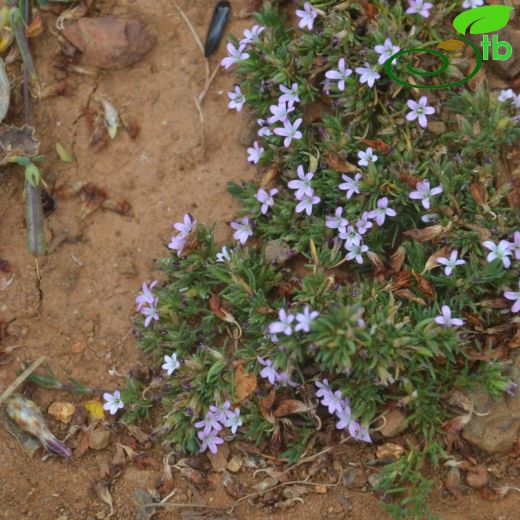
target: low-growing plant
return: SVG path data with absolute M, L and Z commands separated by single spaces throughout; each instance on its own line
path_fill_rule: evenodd
M 395 517 L 425 518 L 431 482 L 424 474 L 425 468 L 444 457 L 443 425 L 449 416 L 443 397 L 453 390 L 479 384 L 495 395 L 507 390 L 508 382 L 493 354 L 497 345 L 507 345 L 517 331 L 520 296 L 517 271 L 520 249 L 517 190 L 502 173 L 505 158 L 520 135 L 517 112 L 520 99 L 513 91 L 492 93 L 482 77 L 458 89 L 429 91 L 404 88 L 385 75 L 383 63 L 400 49 L 433 45 L 450 36 L 445 22 L 460 10 L 460 2 L 378 1 L 341 2 L 327 0 L 306 3 L 285 14 L 268 2 L 256 17 L 257 25 L 229 43 L 224 68 L 234 67 L 239 82 L 229 96 L 231 110 L 247 108 L 259 125 L 247 156 L 264 170 L 260 183 L 229 184 L 229 192 L 243 203 L 239 218 L 232 223 L 234 243 L 215 246 L 212 230 L 186 214 L 169 246 L 173 253 L 159 263 L 166 282 L 145 284 L 138 298 L 140 347 L 152 359 L 152 379 L 144 383 L 135 378 L 121 396 L 127 422 L 146 416 L 156 402 L 163 414 L 158 430 L 166 443 L 183 452 L 216 451 L 223 438 L 239 437 L 258 443 L 265 441 L 282 457 L 295 462 L 320 428 L 327 428 L 333 417 L 338 430 L 361 442 L 372 442 L 374 421 L 386 410 L 401 407 L 418 439 L 402 458 L 384 468 L 377 481 L 388 511 Z M 446 78 L 463 78 L 468 59 L 454 54 Z M 401 60 L 394 65 L 399 73 L 407 73 Z

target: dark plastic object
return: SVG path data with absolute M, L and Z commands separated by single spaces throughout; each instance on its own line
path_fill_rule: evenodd
M 216 5 L 208 31 L 204 51 L 205 57 L 208 57 L 214 53 L 221 39 L 230 14 L 231 8 L 229 1 L 221 1 Z

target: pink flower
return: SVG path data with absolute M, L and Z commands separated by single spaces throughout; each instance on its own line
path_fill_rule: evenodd
M 312 196 L 304 195 L 300 200 L 295 209 L 296 213 L 300 213 L 305 211 L 308 216 L 312 215 L 313 210 L 313 206 L 317 204 L 321 201 L 320 197 L 313 194 Z
M 440 325 L 448 327 L 453 327 L 462 326 L 464 322 L 459 318 L 452 318 L 451 309 L 446 305 L 441 306 L 441 315 L 435 318 L 435 322 Z
M 271 105 L 270 110 L 273 115 L 267 119 L 269 124 L 273 124 L 280 121 L 283 125 L 288 119 L 288 114 L 294 111 L 296 109 L 292 106 L 288 106 L 285 102 L 281 102 L 277 105 Z
M 218 450 L 218 445 L 223 444 L 224 440 L 218 436 L 218 431 L 212 430 L 207 431 L 203 430 L 198 433 L 198 437 L 202 442 L 200 449 L 200 452 L 204 452 L 208 448 L 211 453 L 216 454 Z
M 239 61 L 249 58 L 249 54 L 243 51 L 245 50 L 245 44 L 240 44 L 236 48 L 231 42 L 227 44 L 227 48 L 229 56 L 224 58 L 221 62 L 222 66 L 227 69 L 231 67 L 231 66 Z
M 505 268 L 509 268 L 511 265 L 511 261 L 509 257 L 512 254 L 511 245 L 507 240 L 501 240 L 498 245 L 491 241 L 485 241 L 482 245 L 491 251 L 487 256 L 487 260 L 489 263 L 495 260 L 500 260 Z
M 305 2 L 303 10 L 296 10 L 296 16 L 300 18 L 298 25 L 301 29 L 307 28 L 307 29 L 312 31 L 315 18 L 318 16 L 318 12 L 313 8 L 310 2 Z
M 409 6 L 410 7 L 406 10 L 406 14 L 418 14 L 427 19 L 430 15 L 430 11 L 433 7 L 433 4 L 429 2 L 425 2 L 424 0 L 408 0 Z
M 357 229 L 358 227 L 358 232 L 362 235 L 366 233 L 369 229 L 373 227 L 373 223 L 369 220 L 370 218 L 369 213 L 365 211 L 357 221 L 356 224 Z
M 428 101 L 426 96 L 422 96 L 417 103 L 413 100 L 408 100 L 407 105 L 411 110 L 406 116 L 407 121 L 413 121 L 418 119 L 419 125 L 423 128 L 427 128 L 427 115 L 431 115 L 435 113 L 435 108 L 427 105 Z
M 158 281 L 154 280 L 149 287 L 144 281 L 142 287 L 142 292 L 138 294 L 135 301 L 137 305 L 137 312 L 139 312 L 143 306 L 148 305 L 155 305 L 157 301 L 155 295 L 151 292 L 153 288 L 157 285 Z
M 365 62 L 365 67 L 359 67 L 355 69 L 355 72 L 360 75 L 359 82 L 360 84 L 366 83 L 371 89 L 374 85 L 376 80 L 381 78 L 381 75 L 367 62 Z
M 247 242 L 248 238 L 253 235 L 253 232 L 248 217 L 244 217 L 235 222 L 231 222 L 231 227 L 236 230 L 233 235 L 233 239 L 238 240 L 243 246 Z
M 516 260 L 520 260 L 520 231 L 516 231 L 514 234 L 513 242 L 510 243 L 510 248 L 515 254 L 515 258 Z
M 371 163 L 375 163 L 378 159 L 378 156 L 373 153 L 373 148 L 369 147 L 363 152 L 364 151 L 359 151 L 357 155 L 359 159 L 358 164 L 360 166 L 368 166 L 370 162 Z
M 287 103 L 289 107 L 293 107 L 296 102 L 300 102 L 300 99 L 298 95 L 298 87 L 299 89 L 298 83 L 293 83 L 291 87 L 289 88 L 284 85 L 279 86 L 280 90 L 283 94 L 279 98 L 279 103 Z
M 264 153 L 264 149 L 259 145 L 257 141 L 255 141 L 252 147 L 247 148 L 248 158 L 248 162 L 250 162 L 254 164 L 257 164 L 260 160 Z
M 350 68 L 346 68 L 346 66 L 344 58 L 340 58 L 338 62 L 338 70 L 330 70 L 326 72 L 325 77 L 331 80 L 338 80 L 338 89 L 343 92 L 345 88 L 345 80 L 352 74 L 352 70 Z
M 180 255 L 185 245 L 189 235 L 195 227 L 197 223 L 189 213 L 186 213 L 183 218 L 183 222 L 174 223 L 173 227 L 179 232 L 178 235 L 172 237 L 168 246 L 168 248 L 177 251 L 177 254 Z
M 272 363 L 270 359 L 263 360 L 260 356 L 257 356 L 257 361 L 265 367 L 259 372 L 261 377 L 268 380 L 271 385 L 275 384 L 278 377 L 278 374 Z
M 291 323 L 294 321 L 295 317 L 294 315 L 285 313 L 287 312 L 283 308 L 279 310 L 279 321 L 274 322 L 269 325 L 268 330 L 270 334 L 277 334 L 282 332 L 286 335 L 290 336 L 292 333 L 292 328 Z
M 362 235 L 355 230 L 357 229 L 350 225 L 340 231 L 339 236 L 340 240 L 345 240 L 345 248 L 349 248 L 354 245 L 356 246 L 360 246 L 362 241 Z
M 256 200 L 262 204 L 261 209 L 261 213 L 265 215 L 270 207 L 274 205 L 274 201 L 273 196 L 277 194 L 279 190 L 275 188 L 272 189 L 268 192 L 260 188 L 256 195 Z
M 511 309 L 512 313 L 516 313 L 520 311 L 520 290 L 516 292 L 512 291 L 505 291 L 504 293 L 504 297 L 509 300 L 514 301 L 514 303 Z M 520 288 L 520 279 L 519 281 L 519 290 Z
M 347 200 L 351 198 L 353 194 L 359 194 L 360 192 L 359 181 L 362 177 L 361 173 L 356 173 L 354 180 L 346 175 L 342 175 L 342 178 L 345 182 L 339 185 L 338 187 L 340 190 L 347 191 Z
M 293 125 L 288 119 L 282 124 L 284 124 L 283 128 L 278 127 L 273 130 L 276 135 L 285 137 L 284 142 L 284 147 L 289 148 L 293 139 L 298 140 L 302 138 L 303 136 L 302 132 L 297 129 L 302 124 L 302 118 L 297 118 Z
M 416 186 L 416 191 L 411 192 L 409 195 L 410 199 L 421 200 L 422 204 L 425 209 L 430 209 L 430 197 L 438 195 L 443 192 L 443 188 L 440 186 L 434 188 L 430 188 L 430 182 L 426 179 L 418 182 Z
M 229 92 L 228 95 L 231 101 L 228 104 L 228 108 L 237 110 L 237 112 L 240 112 L 242 108 L 246 101 L 245 95 L 244 97 L 239 86 L 235 86 L 235 92 Z
M 297 166 L 297 172 L 298 180 L 292 180 L 288 182 L 288 187 L 291 189 L 296 190 L 295 195 L 296 199 L 299 200 L 305 195 L 310 196 L 314 195 L 314 191 L 311 186 L 311 181 L 315 173 L 311 172 L 305 173 L 302 165 Z
M 369 251 L 368 245 L 351 243 L 352 244 L 346 244 L 345 247 L 349 252 L 346 256 L 346 259 L 349 261 L 355 259 L 358 264 L 363 264 L 363 259 L 362 255 Z
M 240 45 L 246 46 L 250 43 L 256 43 L 260 41 L 260 36 L 265 29 L 265 27 L 256 24 L 250 29 L 245 29 L 244 34 L 244 38 L 240 41 Z
M 300 331 L 309 332 L 313 320 L 319 316 L 319 312 L 310 310 L 309 306 L 305 306 L 303 312 L 296 314 L 296 321 L 298 322 L 294 329 L 296 331 Z
M 377 208 L 373 210 L 369 213 L 370 218 L 375 219 L 378 225 L 381 226 L 383 225 L 387 216 L 391 217 L 395 217 L 397 213 L 393 209 L 388 207 L 388 202 L 389 202 L 387 197 L 382 197 L 384 198 L 379 199 L 377 203 Z
M 342 217 L 343 209 L 342 207 L 337 207 L 334 216 L 326 216 L 326 227 L 330 229 L 340 229 L 338 230 L 345 229 L 347 225 L 348 227 L 349 221 Z
M 453 270 L 456 266 L 460 265 L 464 265 L 466 263 L 463 259 L 458 259 L 458 251 L 454 249 L 451 253 L 449 258 L 444 257 L 440 257 L 437 259 L 437 263 L 445 266 L 445 272 L 446 276 L 451 276 Z

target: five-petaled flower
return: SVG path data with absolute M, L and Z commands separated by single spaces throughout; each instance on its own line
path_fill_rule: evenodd
M 429 2 L 425 2 L 424 0 L 409 0 L 409 7 L 406 11 L 407 14 L 418 14 L 427 19 L 430 15 L 430 11 L 433 7 L 433 4 Z
M 343 209 L 342 207 L 337 207 L 335 211 L 334 216 L 326 216 L 326 227 L 330 229 L 336 229 L 340 230 L 344 229 L 348 226 L 349 222 L 346 218 L 342 217 Z
M 369 147 L 364 151 L 359 151 L 357 155 L 359 159 L 358 164 L 360 166 L 368 166 L 370 162 L 371 163 L 375 163 L 378 159 L 378 156 L 373 153 L 373 148 Z
M 396 217 L 396 211 L 388 207 L 389 202 L 387 197 L 383 197 L 378 200 L 376 209 L 372 210 L 369 214 L 370 218 L 375 219 L 377 224 L 381 227 L 383 225 L 387 216 L 392 217 Z
M 295 316 L 289 313 L 288 315 L 284 308 L 280 309 L 278 314 L 279 320 L 274 322 L 269 325 L 268 330 L 270 334 L 274 334 L 283 333 L 288 336 L 292 334 L 292 329 L 291 324 L 294 320 Z
M 318 16 L 318 12 L 312 6 L 310 2 L 305 2 L 303 10 L 296 10 L 296 15 L 300 20 L 298 26 L 302 29 L 306 28 L 312 31 L 315 18 Z
M 427 127 L 427 116 L 435 113 L 436 109 L 428 105 L 428 101 L 426 96 L 422 96 L 417 103 L 414 99 L 407 100 L 407 104 L 411 111 L 406 115 L 406 120 L 411 121 L 418 120 L 419 124 L 423 129 Z
M 466 260 L 458 259 L 458 251 L 454 249 L 451 253 L 449 258 L 444 257 L 440 257 L 437 259 L 437 263 L 446 267 L 444 271 L 446 276 L 451 276 L 454 268 L 459 265 L 464 265 Z
M 224 440 L 218 435 L 218 431 L 214 430 L 203 430 L 198 433 L 198 438 L 202 441 L 200 449 L 201 453 L 208 449 L 211 453 L 216 454 L 218 450 L 218 445 L 223 444 Z
M 355 70 L 356 73 L 360 75 L 359 81 L 361 84 L 366 83 L 369 87 L 373 87 L 377 79 L 380 79 L 381 75 L 366 61 L 364 67 L 357 67 Z
M 313 188 L 311 186 L 311 181 L 315 173 L 311 172 L 305 173 L 302 165 L 297 166 L 297 173 L 298 179 L 292 180 L 288 182 L 288 188 L 295 190 L 295 198 L 300 201 L 305 194 L 309 197 L 313 196 L 314 192 Z
M 144 306 L 148 305 L 151 306 L 155 306 L 157 302 L 157 298 L 155 296 L 151 291 L 157 285 L 158 281 L 155 280 L 148 286 L 146 282 L 143 282 L 142 288 L 142 292 L 136 297 L 137 311 L 138 313 Z
M 354 245 L 358 246 L 361 245 L 362 237 L 358 230 L 351 225 L 350 225 L 340 230 L 339 237 L 341 240 L 345 240 L 345 248 L 349 248 Z
M 358 264 L 363 264 L 363 259 L 362 255 L 369 250 L 368 246 L 364 244 L 357 244 L 353 243 L 347 244 L 346 242 L 345 247 L 349 252 L 346 256 L 346 259 L 349 261 L 355 259 Z
M 177 361 L 177 357 L 176 353 L 174 353 L 170 356 L 166 355 L 164 357 L 164 364 L 162 365 L 162 369 L 166 371 L 168 376 L 171 376 L 177 368 L 179 368 L 180 364 L 178 360 Z
M 442 305 L 441 310 L 441 315 L 435 317 L 435 322 L 440 325 L 448 327 L 453 327 L 462 326 L 464 322 L 459 318 L 453 318 L 451 309 L 446 305 Z
M 284 85 L 280 85 L 279 87 L 282 94 L 278 99 L 279 103 L 287 103 L 289 107 L 293 107 L 296 102 L 300 102 L 300 99 L 298 95 L 298 83 L 293 83 L 290 88 Z
M 257 164 L 260 160 L 264 153 L 264 149 L 261 147 L 257 141 L 255 141 L 252 147 L 248 147 L 247 149 L 248 157 L 248 162 L 250 162 L 254 164 Z
M 244 217 L 236 221 L 230 223 L 231 227 L 236 230 L 233 235 L 233 239 L 238 240 L 242 245 L 246 243 L 249 237 L 253 235 L 253 231 L 249 222 L 249 217 Z
M 507 240 L 501 240 L 498 245 L 493 242 L 488 240 L 483 243 L 483 246 L 490 250 L 487 256 L 487 261 L 492 262 L 495 260 L 500 260 L 505 268 L 509 268 L 511 265 L 511 259 L 508 257 L 512 254 L 511 245 Z
M 338 188 L 343 191 L 347 191 L 346 196 L 348 201 L 354 194 L 359 194 L 360 192 L 359 182 L 362 176 L 362 173 L 357 173 L 353 179 L 343 174 L 342 178 L 344 182 L 339 185 Z
M 371 222 L 369 212 L 363 212 L 363 213 L 360 218 L 356 221 L 356 226 L 358 230 L 358 232 L 362 235 L 366 233 L 369 229 L 373 227 L 373 223 Z
M 240 44 L 236 48 L 230 41 L 227 45 L 227 49 L 229 56 L 225 57 L 221 62 L 222 66 L 227 69 L 239 61 L 245 60 L 245 59 L 249 58 L 249 54 L 243 51 L 245 50 L 245 44 Z
M 300 213 L 304 211 L 309 216 L 311 216 L 313 211 L 313 206 L 317 204 L 321 201 L 320 197 L 316 195 L 309 196 L 304 194 L 298 203 L 295 209 L 296 213 Z
M 184 247 L 191 232 L 195 227 L 197 223 L 190 214 L 186 213 L 183 218 L 183 222 L 176 222 L 173 226 L 179 233 L 171 238 L 168 248 L 177 251 L 177 254 L 180 255 Z
M 261 203 L 261 213 L 265 215 L 270 207 L 274 205 L 274 200 L 273 196 L 277 194 L 279 190 L 275 188 L 270 189 L 269 192 L 265 191 L 264 189 L 260 188 L 257 192 L 256 197 L 257 201 Z
M 242 419 L 240 416 L 240 410 L 241 409 L 237 408 L 233 411 L 228 412 L 225 420 L 224 425 L 228 428 L 230 428 L 232 434 L 236 434 L 238 427 L 243 424 Z
M 260 41 L 260 36 L 265 29 L 265 27 L 256 24 L 250 29 L 245 29 L 243 38 L 240 42 L 240 45 L 246 46 L 250 43 L 255 43 Z
M 277 122 L 285 123 L 288 119 L 288 114 L 295 110 L 294 106 L 289 105 L 284 102 L 279 102 L 279 104 L 270 106 L 270 110 L 273 115 L 268 118 L 268 123 L 273 124 Z
M 269 359 L 264 360 L 259 356 L 257 356 L 257 361 L 265 367 L 259 372 L 261 377 L 268 380 L 271 385 L 275 384 L 278 377 L 278 373 L 275 368 L 271 360 Z
M 309 332 L 313 320 L 319 316 L 319 312 L 310 310 L 309 306 L 305 306 L 303 312 L 296 314 L 296 319 L 297 323 L 294 328 L 295 331 L 300 331 Z
M 102 395 L 105 402 L 103 405 L 103 409 L 109 411 L 111 415 L 115 415 L 119 409 L 124 408 L 124 403 L 121 397 L 120 391 L 116 390 L 113 394 L 106 392 Z
M 519 289 L 519 291 L 505 291 L 504 293 L 504 297 L 509 300 L 514 301 L 514 303 L 511 309 L 512 313 L 516 313 L 520 311 L 520 291 Z M 518 284 L 520 289 L 520 281 L 520 279 Z
M 284 147 L 289 148 L 293 139 L 298 140 L 302 138 L 303 136 L 302 132 L 298 130 L 298 129 L 302 122 L 302 118 L 297 118 L 293 124 L 288 120 L 285 121 L 283 127 L 278 127 L 274 129 L 274 133 L 279 136 L 285 137 L 284 142 Z
M 440 186 L 432 188 L 431 189 L 429 180 L 425 179 L 426 180 L 419 181 L 416 186 L 416 191 L 412 191 L 409 195 L 410 199 L 421 200 L 422 205 L 426 209 L 430 209 L 430 201 L 431 197 L 441 194 L 443 192 L 443 188 Z
M 348 77 L 352 74 L 352 70 L 346 66 L 345 59 L 341 57 L 338 62 L 338 70 L 331 70 L 327 71 L 325 75 L 327 79 L 332 80 L 338 81 L 337 86 L 340 91 L 344 91 L 345 87 L 345 82 Z
M 378 61 L 379 64 L 383 64 L 392 56 L 396 53 L 400 51 L 400 47 L 396 45 L 393 45 L 391 40 L 387 37 L 383 45 L 376 45 L 374 50 L 380 55 Z M 395 58 L 392 62 L 393 66 L 396 62 Z
M 235 86 L 234 92 L 229 92 L 228 97 L 230 98 L 230 102 L 228 104 L 228 108 L 232 109 L 236 109 L 237 113 L 241 111 L 244 104 L 245 104 L 246 100 L 245 96 L 243 95 L 239 86 Z

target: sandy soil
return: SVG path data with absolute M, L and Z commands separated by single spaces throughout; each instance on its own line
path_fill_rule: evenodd
M 133 218 L 98 209 L 82 222 L 79 218 L 81 203 L 76 199 L 59 200 L 57 209 L 47 220 L 49 238 L 68 230 L 71 238 L 39 262 L 40 281 L 32 258 L 26 251 L 21 176 L 14 168 L 0 173 L 0 257 L 9 261 L 16 271 L 12 285 L 0 292 L 0 319 L 8 323 L 9 336 L 3 344 L 18 348 L 0 363 L 0 387 L 11 383 L 22 362 L 44 354 L 60 378 L 72 377 L 93 386 L 115 390 L 129 369 L 142 361 L 131 332 L 135 296 L 143 280 L 154 279 L 153 260 L 164 256 L 172 225 L 188 210 L 201 222 L 218 222 L 216 235 L 222 239 L 230 235 L 226 223 L 237 208 L 225 188 L 228 180 L 253 179 L 257 173 L 246 161 L 245 145 L 251 142 L 251 127 L 247 115 L 227 111 L 227 94 L 233 78 L 220 71 L 204 102 L 205 143 L 193 97 L 204 85 L 204 65 L 193 39 L 170 0 L 121 0 L 102 3 L 102 12 L 137 18 L 150 24 L 158 38 L 158 45 L 146 58 L 128 69 L 91 75 L 68 74 L 68 82 L 75 87 L 75 95 L 34 101 L 31 120 L 42 143 L 46 178 L 63 182 L 85 180 L 104 187 L 112 197 L 127 197 L 133 208 Z M 98 452 L 90 451 L 80 459 L 67 462 L 53 458 L 42 462 L 38 456 L 30 460 L 4 429 L 0 427 L 0 518 L 53 520 L 104 519 L 109 509 L 93 494 L 92 485 L 113 455 L 114 447 Z M 327 493 L 307 495 L 303 506 L 274 514 L 279 518 L 309 519 L 326 518 L 385 519 L 373 494 L 356 492 L 341 486 Z M 90 131 L 84 112 L 93 91 L 106 97 L 127 117 L 137 120 L 142 131 L 134 142 L 123 132 L 98 154 L 89 149 Z M 520 500 L 513 494 L 499 502 L 486 502 L 474 494 L 458 501 L 438 490 L 435 506 L 445 519 L 514 519 L 520 514 Z M 116 519 L 134 518 L 132 491 L 153 486 L 161 470 L 128 467 L 112 487 Z M 35 43 L 35 53 L 44 88 L 64 75 L 51 66 L 60 46 L 48 29 Z M 205 34 L 214 2 L 178 0 L 202 38 Z M 213 505 L 228 502 L 217 474 L 203 498 Z M 240 518 L 268 519 L 273 515 L 256 505 L 246 504 L 236 512 Z M 78 159 L 73 165 L 60 162 L 54 150 L 56 140 L 65 144 Z M 55 398 L 77 399 L 38 389 L 32 397 L 44 410 Z M 183 478 L 174 475 L 178 495 L 189 501 L 191 492 Z M 228 29 L 236 34 L 252 23 L 250 19 L 232 19 Z M 233 2 L 234 14 L 244 12 L 252 2 L 237 0 Z M 180 518 L 180 511 L 164 510 L 155 518 Z M 54 26 L 54 15 L 44 15 L 47 28 Z M 225 50 L 223 44 L 211 65 L 215 66 Z M 9 277 L 0 272 L 0 288 Z M 153 455 L 160 461 L 163 454 L 157 447 Z

